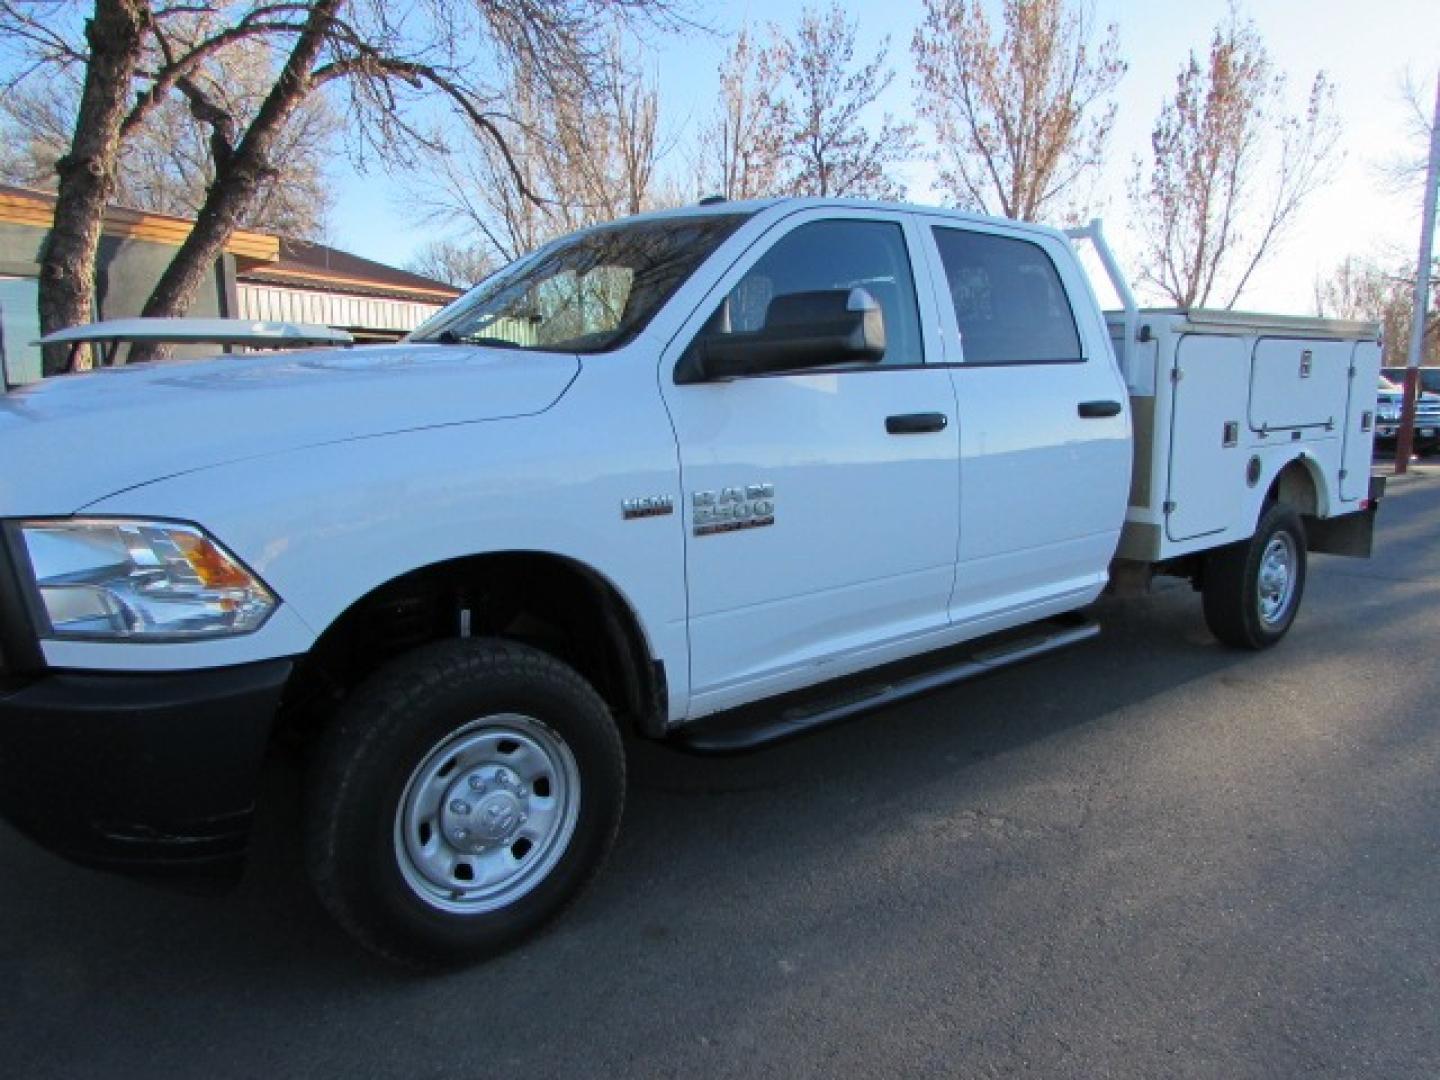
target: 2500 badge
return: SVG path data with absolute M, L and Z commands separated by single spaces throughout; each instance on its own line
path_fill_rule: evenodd
M 692 515 L 694 536 L 702 536 L 773 525 L 775 521 L 775 486 L 769 482 L 738 487 L 728 487 L 707 491 L 697 491 L 692 494 Z

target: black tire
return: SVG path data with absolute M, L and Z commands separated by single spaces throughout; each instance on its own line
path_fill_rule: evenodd
M 1261 651 L 1282 639 L 1292 625 L 1302 599 L 1307 573 L 1307 552 L 1303 524 L 1298 514 L 1287 505 L 1275 503 L 1266 508 L 1251 539 L 1209 552 L 1204 563 L 1202 595 L 1206 624 L 1219 641 L 1236 648 Z M 1273 584 L 1266 593 L 1262 580 L 1266 556 L 1273 543 L 1287 545 L 1291 567 L 1288 592 L 1282 603 L 1275 600 Z
M 471 639 L 441 642 L 418 649 L 385 666 L 356 689 L 318 744 L 306 790 L 305 835 L 308 868 L 317 896 L 341 926 L 368 949 L 403 965 L 422 968 L 456 967 L 500 953 L 533 933 L 567 906 L 598 871 L 612 847 L 622 813 L 625 790 L 625 758 L 619 731 L 602 699 L 575 671 L 542 651 L 502 640 Z M 460 881 L 461 860 L 473 857 L 452 843 L 445 822 L 457 805 L 478 818 L 484 808 L 500 815 L 501 826 L 522 829 L 527 817 L 520 809 L 573 822 L 531 845 L 541 862 L 526 865 L 525 839 L 485 835 L 492 856 L 516 861 L 491 864 L 523 881 L 526 891 L 510 900 L 464 899 L 460 890 L 482 887 Z M 543 780 L 544 796 L 563 799 L 565 813 L 541 811 L 542 780 L 533 777 L 525 787 L 524 769 L 504 769 L 508 759 L 457 765 L 463 757 L 444 758 L 465 740 L 494 742 L 488 751 L 466 746 L 465 754 L 528 754 L 502 733 L 524 721 L 518 739 L 540 739 L 560 777 Z M 466 789 L 452 786 L 436 802 L 434 843 L 422 823 L 414 834 L 407 824 L 423 812 L 405 810 L 446 785 L 461 785 L 472 768 L 470 800 L 450 796 Z M 456 892 L 448 897 L 428 875 L 436 872 L 434 850 L 455 858 Z M 407 846 L 412 838 L 417 846 L 423 837 L 432 853 L 428 861 Z M 486 821 L 469 838 L 478 845 Z

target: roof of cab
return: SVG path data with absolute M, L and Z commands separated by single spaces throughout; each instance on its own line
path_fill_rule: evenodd
M 614 223 L 735 214 L 755 215 L 764 211 L 781 210 L 792 213 L 805 210 L 826 208 L 856 210 L 898 211 L 946 217 L 975 224 L 1001 225 L 1066 240 L 1061 230 L 1045 225 L 951 208 L 910 203 L 843 197 L 788 196 L 752 200 L 699 202 L 682 207 L 652 211 L 618 220 Z

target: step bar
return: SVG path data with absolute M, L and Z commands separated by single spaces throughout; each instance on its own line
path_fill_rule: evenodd
M 862 714 L 982 676 L 1097 637 L 1100 625 L 1090 622 L 1070 622 L 1039 633 L 977 651 L 961 661 L 902 678 L 858 688 L 829 699 L 791 707 L 749 723 L 720 722 L 704 722 L 678 732 L 671 739 L 678 748 L 699 754 L 713 755 L 738 754 L 767 747 L 829 727 Z

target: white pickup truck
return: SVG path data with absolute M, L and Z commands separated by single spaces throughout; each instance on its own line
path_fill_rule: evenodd
M 557 240 L 483 282 L 398 345 L 154 364 L 59 377 L 0 399 L 0 808 L 39 842 L 90 866 L 174 874 L 232 872 L 245 850 L 263 754 L 280 732 L 312 736 L 302 832 L 317 893 L 341 924 L 372 950 L 417 965 L 459 964 L 509 946 L 558 911 L 599 868 L 617 832 L 626 785 L 622 730 L 700 751 L 746 750 L 1087 638 L 1097 631 L 1078 613 L 1107 587 L 1137 588 L 1158 572 L 1192 579 L 1213 632 L 1231 646 L 1262 649 L 1285 635 L 1301 602 L 1308 551 L 1368 555 L 1377 497 L 1369 470 L 1380 354 L 1374 326 L 1210 312 L 1136 310 L 1097 230 L 1088 234 L 1123 295 L 1123 311 L 1102 313 L 1070 238 L 1049 228 L 932 209 L 845 201 L 788 200 L 703 206 L 620 221 Z

